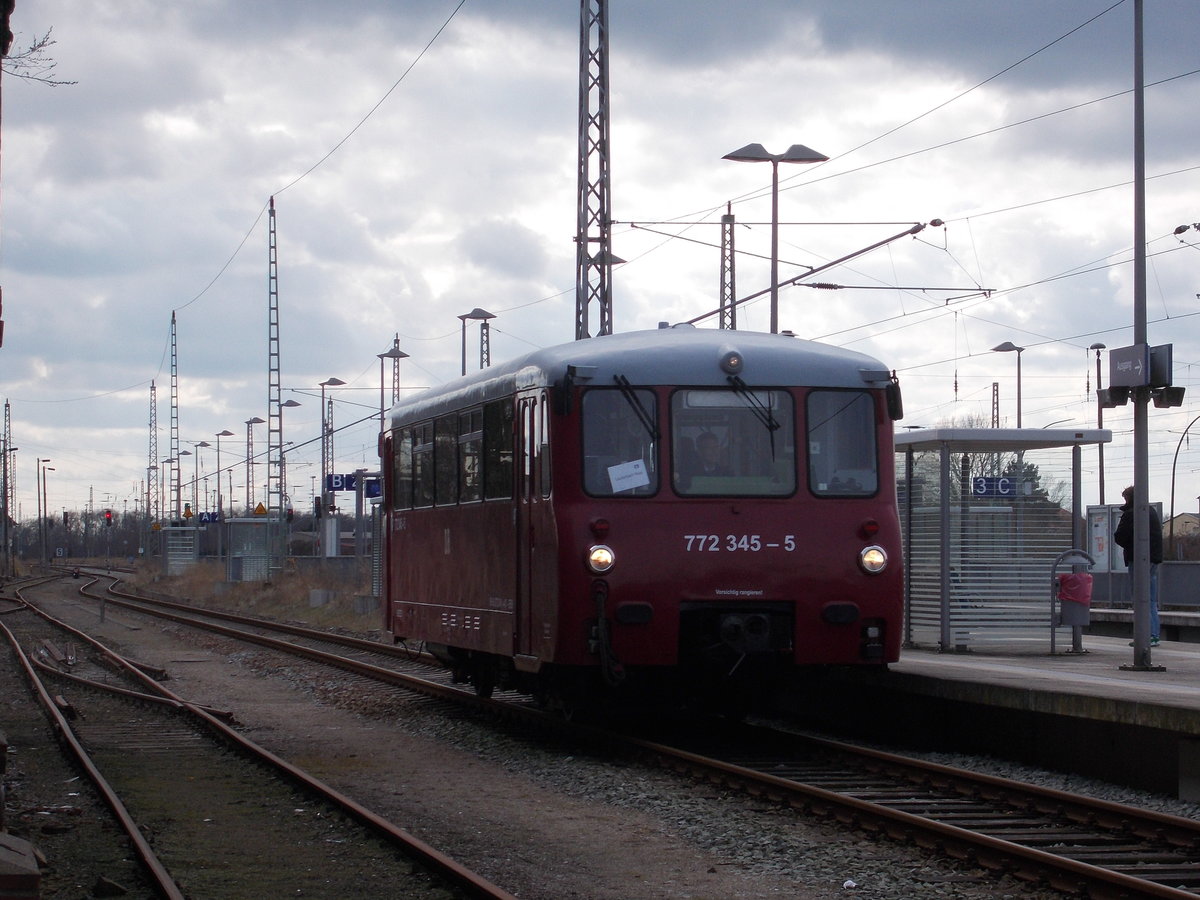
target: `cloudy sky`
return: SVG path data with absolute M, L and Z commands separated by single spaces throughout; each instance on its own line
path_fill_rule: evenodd
M 320 381 L 337 376 L 335 424 L 342 427 L 378 409 L 381 353 L 399 336 L 404 391 L 451 380 L 460 371 L 460 314 L 479 306 L 493 313 L 492 361 L 574 338 L 579 3 L 569 0 L 203 0 L 199 2 L 18 0 L 13 54 L 52 29 L 55 87 L 4 74 L 0 269 L 5 325 L 0 387 L 10 405 L 19 516 L 35 515 L 35 459 L 49 459 L 48 509 L 116 506 L 134 512 L 149 466 L 150 383 L 157 384 L 158 457 L 170 456 L 170 316 L 176 314 L 180 442 L 185 448 L 227 429 L 222 464 L 244 459 L 247 419 L 268 416 L 268 199 L 277 206 L 283 397 L 303 404 L 285 416 L 290 494 L 305 507 L 319 468 Z M 1022 346 L 1023 425 L 1096 425 L 1093 343 L 1133 344 L 1133 0 L 894 3 L 881 0 L 610 0 L 613 251 L 628 262 L 613 272 L 613 313 L 618 332 L 689 319 L 715 307 L 719 289 L 719 218 L 729 201 L 738 220 L 738 295 L 767 287 L 770 167 L 723 161 L 722 155 L 753 141 L 777 153 L 800 142 L 831 157 L 822 165 L 780 166 L 781 276 L 785 279 L 925 222 L 944 221 L 819 276 L 840 291 L 795 287 L 781 291 L 781 328 L 871 354 L 900 374 L 909 426 L 991 421 L 994 382 L 1003 425 L 1016 425 L 1016 358 L 988 349 L 1008 339 Z M 1148 342 L 1174 344 L 1175 382 L 1189 388 L 1182 410 L 1151 410 L 1151 498 L 1168 501 L 1173 455 L 1200 402 L 1200 231 L 1173 232 L 1200 220 L 1200 164 L 1194 115 L 1200 104 L 1200 5 L 1193 0 L 1145 0 Z M 1115 441 L 1105 453 L 1110 503 L 1133 474 L 1129 407 L 1105 415 Z M 369 422 L 337 432 L 335 472 L 375 467 L 375 425 Z M 1200 444 L 1183 442 L 1177 473 L 1177 510 L 1195 510 L 1200 487 Z M 768 329 L 765 300 L 740 312 L 740 328 Z M 185 461 L 183 480 L 216 468 L 212 449 Z M 1096 501 L 1094 450 L 1085 460 L 1085 502 Z M 265 496 L 266 465 L 257 466 L 255 497 Z M 245 470 L 233 472 L 234 496 L 244 498 Z

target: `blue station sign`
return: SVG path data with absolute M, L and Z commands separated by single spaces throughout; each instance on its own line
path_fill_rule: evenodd
M 327 492 L 342 491 L 357 491 L 359 477 L 358 473 L 349 473 L 345 474 L 327 474 L 325 488 Z M 379 478 L 363 477 L 364 497 L 369 499 L 381 496 L 381 486 Z
M 1003 498 L 1016 497 L 1019 480 L 1005 476 L 978 476 L 971 479 L 971 495 L 975 497 L 998 497 Z

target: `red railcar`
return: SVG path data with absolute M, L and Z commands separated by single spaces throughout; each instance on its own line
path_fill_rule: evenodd
M 883 366 L 871 357 L 787 336 L 681 327 L 598 337 L 533 353 L 423 393 L 392 408 L 383 442 L 387 627 L 397 641 L 420 642 L 486 695 L 499 686 L 577 702 L 600 690 L 631 697 L 683 694 L 734 696 L 798 667 L 838 665 L 882 666 L 898 657 L 902 609 L 901 545 L 893 467 L 892 420 L 900 416 L 899 388 Z

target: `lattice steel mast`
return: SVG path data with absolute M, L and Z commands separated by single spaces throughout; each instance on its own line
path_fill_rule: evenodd
M 735 221 L 730 202 L 727 206 L 727 212 L 721 217 L 721 257 L 720 280 L 720 306 L 719 329 L 735 330 L 737 316 L 735 262 L 735 244 L 734 231 Z
M 280 352 L 279 303 L 276 217 L 273 195 L 269 206 L 268 290 L 269 301 L 268 328 L 268 515 L 281 524 L 285 519 L 286 490 L 283 452 Z
M 12 448 L 11 407 L 7 398 L 4 405 L 2 461 L 3 479 L 3 489 L 0 494 L 3 504 L 3 518 L 0 522 L 3 529 L 3 575 L 13 574 L 11 546 L 12 542 L 11 526 L 14 520 L 12 513 L 15 495 L 15 468 L 10 454 L 17 448 Z
M 579 123 L 577 232 L 576 236 L 577 276 L 575 340 L 590 337 L 590 306 L 595 301 L 599 316 L 598 335 L 611 334 L 613 329 L 611 297 L 611 273 L 614 260 L 611 250 L 611 206 L 610 173 L 608 29 L 607 0 L 581 0 L 580 64 L 579 73 Z
M 160 520 L 160 501 L 158 467 L 157 405 L 156 384 L 152 381 L 150 387 L 149 451 L 147 475 L 147 530 L 151 529 L 152 525 Z
M 178 524 L 182 516 L 181 495 L 181 474 L 179 458 L 179 409 L 177 331 L 176 315 L 173 310 L 171 317 L 170 338 L 171 361 L 170 404 L 170 457 L 168 461 L 170 468 L 170 483 L 172 524 Z

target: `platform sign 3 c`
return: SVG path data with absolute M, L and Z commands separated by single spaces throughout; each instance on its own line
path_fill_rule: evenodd
M 1008 498 L 1017 496 L 1017 490 L 1018 480 L 1007 476 L 977 476 L 971 479 L 971 495 L 975 497 L 993 497 Z

